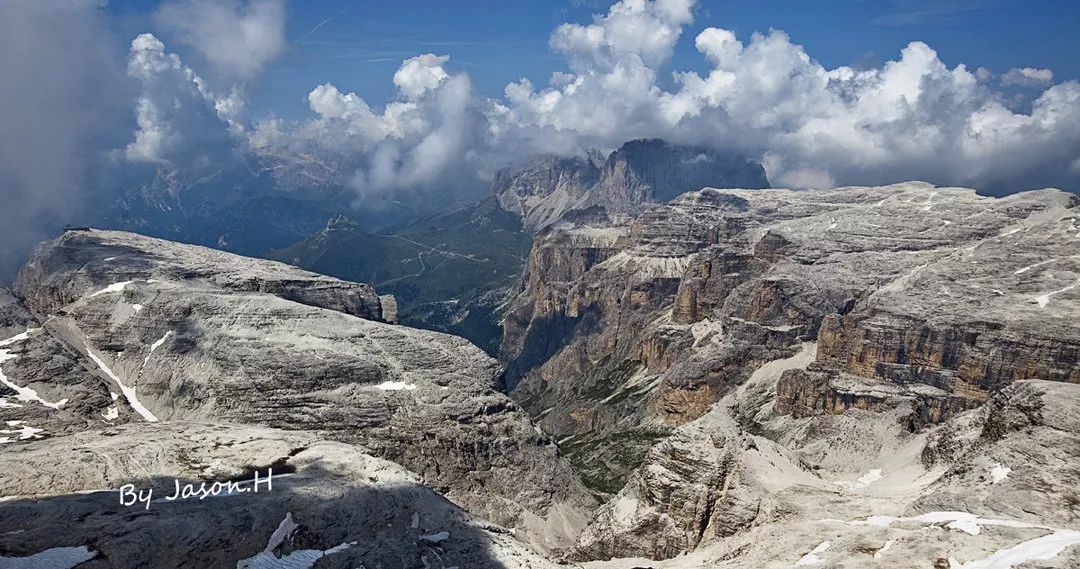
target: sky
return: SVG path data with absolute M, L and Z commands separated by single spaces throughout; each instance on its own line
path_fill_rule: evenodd
M 287 4 L 285 30 L 288 45 L 251 90 L 255 112 L 299 119 L 308 112 L 306 96 L 312 86 L 326 81 L 364 96 L 370 102 L 384 104 L 396 95 L 390 78 L 404 59 L 425 53 L 440 53 L 452 56 L 446 68 L 469 73 L 480 94 L 498 97 L 505 85 L 526 76 L 536 83 L 565 68 L 564 59 L 551 53 L 548 41 L 553 28 L 567 21 L 586 22 L 609 7 L 605 1 L 471 0 L 464 2 L 437 2 L 429 0 L 399 0 L 392 3 L 342 0 L 308 0 Z M 704 69 L 704 63 L 693 45 L 693 36 L 708 26 L 727 28 L 741 38 L 772 29 L 782 29 L 828 69 L 844 65 L 874 65 L 895 57 L 910 41 L 922 41 L 932 46 L 949 66 L 960 63 L 1001 72 L 1023 67 L 1050 68 L 1058 79 L 1080 79 L 1080 3 L 1060 0 L 1011 1 L 1005 0 L 849 0 L 827 1 L 783 0 L 768 1 L 704 0 L 699 4 L 694 23 L 686 27 L 669 66 L 673 69 Z M 159 4 L 156 0 L 111 0 L 107 7 L 131 37 L 154 27 L 152 15 Z M 175 49 L 186 60 L 192 55 L 183 45 Z
M 342 0 L 5 0 L 0 3 L 0 125 L 0 268 L 63 221 L 91 207 L 107 208 L 118 191 L 163 172 L 178 180 L 197 180 L 232 160 L 327 164 L 340 173 L 359 204 L 421 195 L 436 205 L 462 188 L 484 188 L 497 170 L 540 153 L 579 154 L 590 148 L 612 150 L 631 138 L 653 137 L 711 148 L 762 162 L 773 186 L 812 189 L 918 180 L 1000 194 L 1044 187 L 1080 190 L 1080 3 L 1048 0 L 856 0 L 816 1 L 638 0 L 346 2 Z

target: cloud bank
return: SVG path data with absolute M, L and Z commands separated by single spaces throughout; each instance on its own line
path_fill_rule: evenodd
M 503 97 L 490 99 L 473 94 L 467 75 L 448 70 L 449 55 L 428 54 L 406 60 L 393 78 L 400 97 L 378 110 L 354 93 L 343 93 L 332 84 L 316 86 L 307 98 L 315 118 L 298 122 L 267 121 L 254 126 L 249 143 L 256 149 L 312 147 L 347 148 L 362 165 L 355 183 L 362 193 L 384 192 L 444 181 L 449 170 L 463 168 L 482 180 L 495 168 L 537 152 L 566 152 L 587 147 L 612 148 L 631 138 L 654 137 L 721 148 L 762 160 L 776 186 L 809 187 L 883 183 L 911 179 L 970 186 L 997 193 L 1053 185 L 1075 190 L 1080 179 L 1080 85 L 1075 80 L 1054 84 L 1051 70 L 1022 68 L 997 76 L 982 68 L 973 73 L 963 64 L 949 68 L 929 45 L 914 41 L 878 69 L 825 68 L 780 29 L 741 38 L 722 28 L 706 28 L 693 38 L 694 46 L 711 68 L 707 73 L 666 69 L 676 45 L 693 21 L 693 0 L 621 0 L 589 24 L 562 24 L 551 33 L 550 48 L 565 58 L 567 68 L 539 87 L 526 78 L 506 86 Z M 997 88 L 1000 84 L 1039 88 L 1024 113 L 1012 109 L 1017 106 Z
M 280 54 L 285 47 L 285 11 L 284 0 L 252 0 L 245 2 L 237 0 L 176 0 L 163 4 L 155 14 L 159 25 L 176 35 L 181 42 L 192 47 L 221 74 L 231 78 L 249 79 L 258 74 L 265 64 Z
M 54 234 L 63 223 L 83 217 L 87 209 L 95 206 L 89 187 L 98 184 L 95 163 L 125 136 L 116 123 L 126 126 L 127 106 L 131 93 L 123 86 L 123 54 L 100 40 L 110 33 L 95 1 L 40 2 L 33 0 L 0 1 L 0 167 L 0 277 L 12 275 L 32 245 Z
M 591 147 L 609 150 L 632 138 L 655 137 L 718 148 L 763 161 L 774 185 L 809 188 L 917 179 L 1002 193 L 1047 186 L 1080 191 L 1080 82 L 1059 80 L 1049 68 L 1025 67 L 999 72 L 945 64 L 930 45 L 914 41 L 878 68 L 824 67 L 781 29 L 742 37 L 718 27 L 695 30 L 695 0 L 621 0 L 587 23 L 562 23 L 551 32 L 549 48 L 566 61 L 563 69 L 541 83 L 522 77 L 493 98 L 477 93 L 468 75 L 456 69 L 451 54 L 425 54 L 407 58 L 390 78 L 397 96 L 379 106 L 332 84 L 312 85 L 307 97 L 311 115 L 302 121 L 268 118 L 252 122 L 246 114 L 245 90 L 286 47 L 284 0 L 169 0 L 153 14 L 157 29 L 131 38 L 119 38 L 97 0 L 54 2 L 11 0 L 0 4 L 0 180 L 7 214 L 0 224 L 0 274 L 7 274 L 31 244 L 53 233 L 58 224 L 92 217 L 90 209 L 108 209 L 114 192 L 145 182 L 145 174 L 165 169 L 196 177 L 237 157 L 326 164 L 345 173 L 362 206 L 413 199 L 434 207 L 481 188 L 497 169 L 543 152 L 575 153 Z M 679 42 L 693 42 L 705 71 L 673 70 L 670 60 Z M 184 62 L 161 38 L 191 47 L 190 61 Z

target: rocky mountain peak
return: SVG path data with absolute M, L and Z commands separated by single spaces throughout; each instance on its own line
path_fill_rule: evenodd
M 598 198 L 610 208 L 618 209 L 620 204 L 662 203 L 688 191 L 695 191 L 705 187 L 758 189 L 770 187 L 762 165 L 705 147 L 677 145 L 658 139 L 638 139 L 626 143 L 612 153 L 605 162 L 602 173 L 602 191 L 611 193 Z
M 522 167 L 500 171 L 493 184 L 493 192 L 501 208 L 521 217 L 527 227 L 535 231 L 562 219 L 570 211 L 599 205 L 612 213 L 624 214 L 641 211 L 643 204 L 665 202 L 685 192 L 698 190 L 704 187 L 766 189 L 769 185 L 762 165 L 706 147 L 676 145 L 659 139 L 641 139 L 627 142 L 604 158 L 598 151 L 590 150 L 583 156 L 563 156 L 547 155 L 537 157 Z

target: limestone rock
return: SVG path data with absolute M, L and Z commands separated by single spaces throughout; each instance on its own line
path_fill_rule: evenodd
M 493 184 L 493 192 L 501 208 L 520 216 L 527 227 L 536 231 L 552 225 L 575 210 L 600 207 L 612 214 L 637 213 L 644 204 L 665 202 L 685 192 L 712 186 L 747 188 L 769 188 L 762 166 L 737 157 L 728 156 L 708 148 L 675 145 L 656 138 L 628 141 L 605 158 L 593 150 L 582 157 L 539 156 L 522 167 L 499 172 Z
M 536 569 L 556 567 L 499 528 L 473 517 L 420 483 L 419 477 L 396 464 L 372 456 L 352 445 L 323 440 L 313 434 L 239 425 L 175 422 L 158 424 L 135 423 L 31 442 L 0 454 L 5 481 L 0 509 L 0 566 L 33 559 L 57 568 L 65 548 L 81 550 L 87 560 L 79 569 L 163 567 L 312 567 L 317 561 L 318 567 L 466 567 Z M 170 500 L 187 483 L 199 490 L 204 482 L 213 494 Z M 145 503 L 126 496 L 121 504 L 119 488 L 128 483 L 138 492 L 154 491 Z M 236 482 L 232 495 L 212 482 Z M 256 493 L 254 473 L 263 477 Z
M 791 355 L 804 340 L 818 340 L 821 352 L 816 365 L 782 383 L 779 413 L 839 413 L 851 408 L 871 409 L 886 399 L 915 403 L 905 423 L 915 431 L 983 403 L 991 393 L 1018 379 L 1047 379 L 1076 382 L 1080 367 L 1080 330 L 1074 325 L 1078 308 L 1077 197 L 1057 190 L 1030 191 L 1001 198 L 978 196 L 974 191 L 913 182 L 877 188 L 858 187 L 809 192 L 782 190 L 700 190 L 648 208 L 634 217 L 596 216 L 555 224 L 536 237 L 521 292 L 507 315 L 502 351 L 514 397 L 558 438 L 587 481 L 615 481 L 594 491 L 614 492 L 651 445 L 677 426 L 696 419 L 763 363 Z
M 501 392 L 502 372 L 496 361 L 462 338 L 383 323 L 367 317 L 381 316 L 381 303 L 370 287 L 308 273 L 290 267 L 119 232 L 74 232 L 41 247 L 21 274 L 17 294 L 43 318 L 40 327 L 4 346 L 14 357 L 3 363 L 3 371 L 13 384 L 37 393 L 17 407 L 0 409 L 0 419 L 19 420 L 56 438 L 88 428 L 130 422 L 212 421 L 254 425 L 319 434 L 332 440 L 360 445 L 419 474 L 424 483 L 469 510 L 500 525 L 520 529 L 522 538 L 542 548 L 565 546 L 595 504 L 549 438 L 533 426 L 523 411 Z

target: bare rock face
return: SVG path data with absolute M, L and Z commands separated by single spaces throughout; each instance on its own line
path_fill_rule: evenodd
M 521 168 L 498 172 L 493 183 L 493 191 L 500 209 L 519 215 L 525 226 L 533 230 L 544 227 L 556 220 L 574 203 L 580 200 L 591 187 L 599 181 L 601 159 L 591 155 L 586 157 L 571 157 L 543 156 L 535 158 Z
M 125 232 L 92 230 L 67 232 L 57 240 L 42 244 L 19 274 L 16 289 L 30 310 L 46 313 L 72 302 L 83 295 L 95 292 L 109 285 L 127 282 L 181 280 L 232 291 L 266 293 L 299 303 L 337 311 L 367 319 L 382 320 L 381 301 L 371 286 L 337 279 L 298 269 L 278 262 L 244 257 L 205 247 L 185 245 Z
M 816 414 L 799 418 L 772 413 L 780 378 L 815 365 L 808 345 L 797 356 L 764 364 L 749 380 L 698 419 L 675 429 L 672 435 L 650 450 L 623 490 L 600 509 L 582 535 L 572 558 L 602 560 L 585 565 L 592 568 L 723 566 L 741 568 L 817 565 L 833 567 L 1073 567 L 1080 549 L 1076 465 L 1080 457 L 1080 385 L 1042 380 L 1020 380 L 995 393 L 985 406 L 957 414 L 918 433 L 911 433 L 901 420 L 912 412 L 912 400 L 901 394 L 884 394 L 876 409 L 851 408 L 841 414 Z
M 728 156 L 708 148 L 676 145 L 657 139 L 643 139 L 628 142 L 605 158 L 593 150 L 583 157 L 542 156 L 534 159 L 523 167 L 499 172 L 493 184 L 493 191 L 501 208 L 520 216 L 527 228 L 536 231 L 551 225 L 573 210 L 601 207 L 611 214 L 637 213 L 644 204 L 665 202 L 683 193 L 711 186 L 749 188 L 769 188 L 762 166 L 737 157 Z
M 0 287 L 0 337 L 7 338 L 24 331 L 33 321 L 33 317 L 30 313 L 13 295 L 9 290 Z
M 554 225 L 537 236 L 520 293 L 506 319 L 502 355 L 514 397 L 554 435 L 594 490 L 614 493 L 652 445 L 677 426 L 696 420 L 764 363 L 792 355 L 805 340 L 819 341 L 818 362 L 779 381 L 775 412 L 796 417 L 892 408 L 900 401 L 912 404 L 903 424 L 915 431 L 982 404 L 990 394 L 1019 379 L 1043 379 L 1076 382 L 1080 367 L 1080 330 L 1075 326 L 1080 273 L 1076 252 L 1078 217 L 1076 196 L 1055 190 L 1030 191 L 1003 198 L 980 197 L 971 190 L 909 183 L 884 187 L 805 192 L 782 190 L 702 190 L 650 208 L 628 221 L 598 215 Z
M 1075 384 L 1035 380 L 1023 380 L 1014 383 L 993 395 L 985 407 L 976 411 L 970 419 L 935 432 L 923 454 L 923 459 L 932 464 L 942 462 L 948 465 L 946 472 L 930 486 L 918 503 L 919 508 L 933 509 L 946 504 L 986 516 L 1008 517 L 1055 525 L 1071 525 L 1080 517 L 1080 476 L 1075 455 L 1080 446 L 1080 387 Z
M 73 232 L 42 246 L 20 276 L 17 295 L 39 315 L 41 323 L 19 336 L 4 341 L 5 399 L 19 407 L 0 408 L 0 418 L 38 429 L 28 441 L 43 437 L 60 440 L 84 430 L 128 423 L 225 422 L 316 434 L 327 439 L 361 446 L 380 458 L 391 460 L 420 475 L 422 482 L 461 506 L 500 525 L 519 529 L 521 537 L 543 549 L 567 544 L 594 504 L 550 439 L 532 425 L 523 411 L 501 392 L 502 372 L 496 361 L 462 338 L 382 323 L 381 301 L 370 287 L 308 273 L 290 267 L 118 232 Z
M 641 566 L 677 568 L 694 566 L 993 567 L 1007 559 L 1012 567 L 1069 567 L 1080 545 L 1075 498 L 1079 398 L 1076 311 L 1080 304 L 1072 255 L 1080 238 L 1076 197 L 1048 190 L 992 200 L 965 190 L 905 184 L 883 188 L 849 188 L 823 192 L 704 190 L 651 209 L 628 226 L 617 223 L 555 227 L 535 247 L 585 249 L 585 234 L 620 233 L 603 260 L 582 272 L 529 266 L 536 274 L 518 305 L 525 330 L 508 331 L 509 347 L 529 355 L 529 327 L 587 313 L 591 320 L 572 323 L 570 339 L 521 373 L 515 394 L 550 430 L 561 434 L 570 453 L 591 428 L 614 433 L 571 459 L 599 464 L 624 433 L 665 424 L 669 428 L 628 473 L 625 486 L 598 510 L 570 556 L 595 568 Z M 598 384 L 613 390 L 579 408 L 574 401 Z M 709 374 L 687 364 L 706 359 L 719 364 Z M 618 407 L 628 395 L 635 404 Z
M 767 518 L 776 505 L 769 502 L 771 493 L 800 482 L 813 486 L 821 483 L 802 464 L 796 453 L 763 436 L 752 434 L 740 426 L 736 406 L 750 404 L 749 386 L 772 387 L 783 370 L 804 368 L 813 359 L 814 346 L 808 343 L 792 357 L 775 361 L 758 369 L 748 381 L 741 400 L 733 396 L 725 399 L 700 418 L 674 430 L 670 436 L 650 449 L 645 455 L 642 466 L 633 472 L 624 488 L 598 511 L 580 538 L 572 556 L 579 559 L 606 559 L 623 556 L 639 556 L 656 559 L 668 558 L 743 531 L 761 517 Z
M 499 528 L 473 517 L 422 484 L 420 477 L 395 463 L 372 456 L 357 446 L 323 440 L 314 434 L 240 425 L 176 422 L 153 424 L 141 422 L 84 431 L 68 437 L 37 440 L 8 449 L 0 456 L 5 481 L 0 509 L 0 567 L 101 568 L 214 567 L 350 567 L 465 567 L 538 569 L 556 567 Z M 209 492 L 184 499 L 174 499 L 187 483 Z M 133 492 L 148 493 L 145 502 L 114 490 L 131 483 Z M 235 491 L 212 487 L 219 480 L 236 483 Z M 256 487 L 255 472 L 262 478 Z

